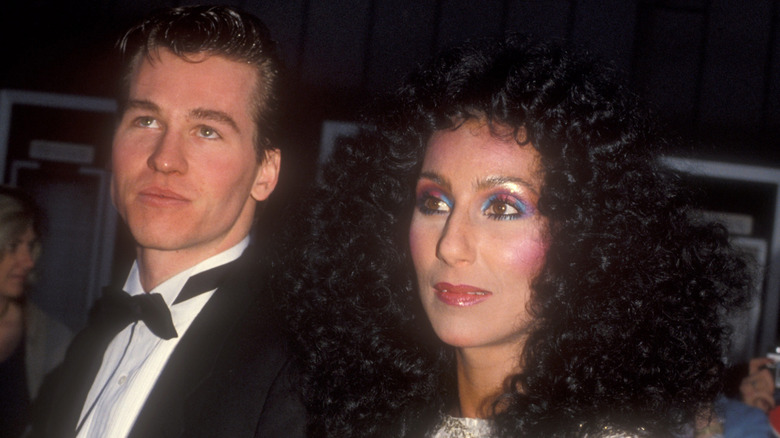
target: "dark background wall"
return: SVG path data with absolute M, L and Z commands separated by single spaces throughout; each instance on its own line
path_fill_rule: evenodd
M 289 202 L 314 173 L 322 120 L 354 120 L 373 94 L 394 88 L 404 74 L 442 48 L 466 38 L 515 32 L 570 41 L 603 56 L 623 71 L 629 84 L 652 106 L 678 139 L 676 155 L 780 168 L 780 26 L 780 0 L 286 0 L 220 1 L 254 13 L 265 21 L 279 41 L 296 87 L 293 96 L 296 126 L 295 147 L 284 152 L 282 180 L 275 202 Z M 123 31 L 154 8 L 191 3 L 171 0 L 6 0 L 0 15 L 0 89 L 28 90 L 114 98 L 121 65 L 113 45 Z M 95 146 L 96 168 L 107 169 L 111 134 L 110 115 L 60 116 L 58 112 L 15 110 L 8 159 L 25 159 L 30 139 L 51 137 Z M 777 185 L 769 185 L 761 202 L 753 202 L 740 188 L 731 198 L 749 203 L 743 210 L 755 216 L 759 237 L 769 242 L 776 219 L 773 208 Z M 80 287 L 62 291 L 60 274 L 55 276 L 48 308 L 76 329 L 93 296 L 87 296 L 76 317 L 62 310 L 61 296 L 82 293 Z M 60 186 L 81 197 L 83 189 L 72 181 L 73 169 L 45 162 L 37 174 L 42 181 L 55 178 Z M 120 230 L 114 254 L 115 266 L 125 267 L 132 257 L 130 238 Z M 774 304 L 766 306 L 763 348 L 774 340 L 776 313 Z M 74 237 L 59 248 L 66 258 L 81 253 L 86 240 Z M 57 212 L 65 225 L 79 222 L 85 212 Z M 75 205 L 53 192 L 54 205 Z M 723 196 L 716 196 L 712 206 L 715 210 L 736 211 L 720 206 Z M 729 181 L 715 192 L 719 194 L 738 187 Z M 749 189 L 760 193 L 765 187 L 753 184 Z M 756 204 L 766 205 L 767 212 L 756 211 Z M 60 258 L 50 265 L 64 267 Z
M 468 37 L 518 31 L 573 41 L 611 60 L 625 72 L 632 87 L 653 104 L 664 119 L 695 146 L 681 153 L 780 167 L 777 135 L 780 130 L 780 45 L 778 41 L 779 0 L 431 0 L 417 1 L 383 0 L 239 0 L 218 2 L 238 6 L 263 18 L 280 41 L 286 60 L 299 83 L 300 114 L 313 134 L 308 139 L 314 143 L 320 119 L 351 119 L 372 92 L 391 88 L 404 73 L 442 47 Z M 188 3 L 168 0 L 8 0 L 0 17 L 0 88 L 27 89 L 113 97 L 118 67 L 112 45 L 122 30 L 153 8 Z

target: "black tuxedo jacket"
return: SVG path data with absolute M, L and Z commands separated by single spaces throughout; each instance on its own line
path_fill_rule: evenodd
M 303 437 L 305 428 L 305 410 L 292 381 L 295 370 L 271 304 L 271 293 L 265 287 L 267 262 L 251 248 L 245 252 L 190 326 L 169 358 L 130 432 L 129 437 Z M 32 437 L 58 438 L 74 436 L 79 416 L 88 392 L 101 364 L 103 354 L 113 335 L 106 335 L 106 324 L 112 324 L 93 310 L 89 324 L 72 342 L 63 364 L 48 376 L 33 407 Z

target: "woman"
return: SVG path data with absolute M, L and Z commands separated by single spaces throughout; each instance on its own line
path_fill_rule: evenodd
M 719 392 L 728 333 L 723 313 L 746 302 L 752 280 L 744 262 L 731 250 L 723 227 L 699 223 L 670 175 L 655 160 L 663 144 L 637 103 L 602 63 L 557 46 L 511 37 L 501 42 L 469 44 L 444 53 L 410 78 L 372 123 L 375 127 L 337 148 L 314 195 L 295 207 L 305 207 L 306 225 L 290 232 L 293 243 L 284 248 L 286 283 L 282 289 L 302 359 L 302 387 L 310 408 L 312 436 L 496 436 L 669 436 L 710 421 L 712 401 Z
M 0 395 L 0 436 L 16 436 L 21 433 L 30 399 L 25 368 L 25 348 L 24 341 L 27 324 L 28 314 L 25 298 L 25 289 L 39 252 L 40 218 L 38 211 L 32 200 L 20 191 L 9 187 L 0 187 L 0 247 L 2 251 L 0 258 Z

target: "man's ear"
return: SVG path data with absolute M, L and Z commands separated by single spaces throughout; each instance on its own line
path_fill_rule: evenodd
M 278 181 L 279 173 L 280 169 L 281 153 L 279 149 L 269 149 L 265 151 L 265 156 L 263 162 L 259 164 L 258 169 L 251 193 L 252 197 L 257 201 L 265 201 L 273 191 Z

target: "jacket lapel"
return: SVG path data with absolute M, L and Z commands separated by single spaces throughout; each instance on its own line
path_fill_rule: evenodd
M 101 366 L 104 353 L 111 341 L 124 325 L 118 319 L 113 311 L 111 292 L 114 288 L 105 288 L 103 296 L 93 305 L 87 327 L 76 336 L 69 346 L 63 362 L 45 378 L 32 412 L 34 426 L 32 436 L 59 437 L 75 436 L 75 430 L 88 393 Z
M 209 377 L 226 342 L 230 342 L 230 334 L 241 315 L 249 306 L 253 293 L 251 286 L 250 273 L 257 270 L 257 260 L 255 252 L 249 247 L 227 275 L 225 281 L 215 292 L 195 319 L 173 352 L 155 384 L 130 433 L 129 437 L 168 436 L 180 436 L 186 424 L 187 406 L 195 401 L 191 398 L 202 383 Z

